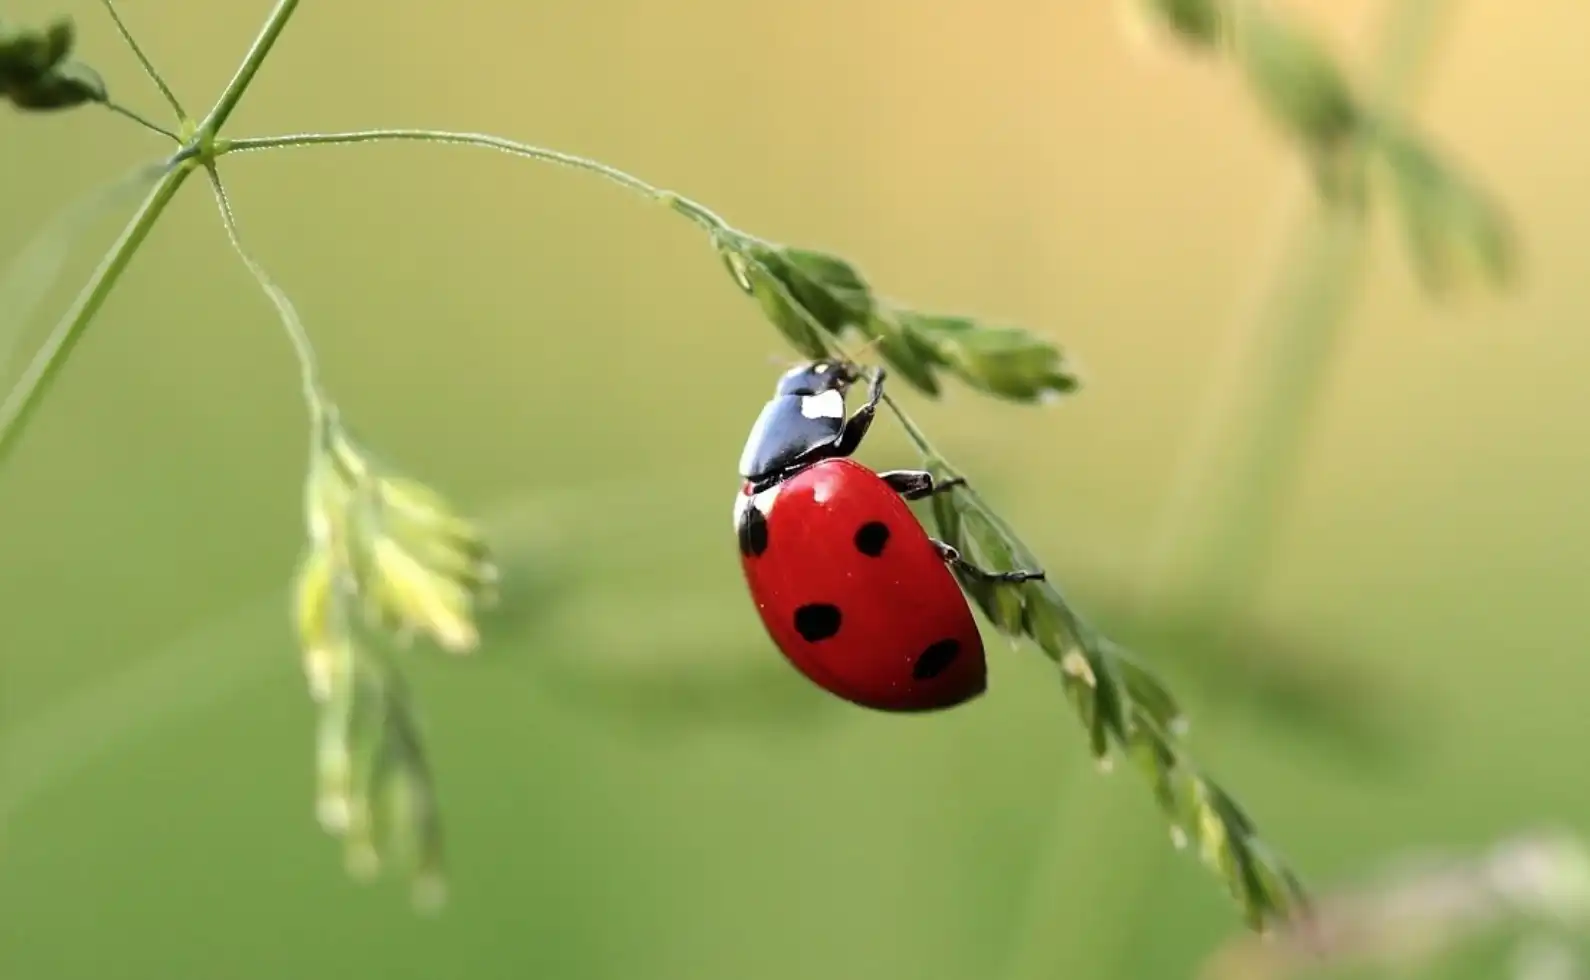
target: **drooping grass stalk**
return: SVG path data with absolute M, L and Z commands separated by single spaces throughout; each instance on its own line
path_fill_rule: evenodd
M 275 281 L 244 244 L 230 198 L 217 169 L 212 164 L 206 171 L 223 225 L 232 248 L 277 311 L 279 320 L 289 340 L 299 367 L 304 399 L 313 419 L 317 421 L 328 408 L 329 401 L 321 386 L 318 358 L 298 311 L 288 295 Z

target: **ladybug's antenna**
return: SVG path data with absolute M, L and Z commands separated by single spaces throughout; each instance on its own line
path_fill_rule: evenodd
M 853 351 L 842 348 L 834 338 L 825 338 L 832 348 L 832 359 L 856 363 L 859 357 L 867 355 L 883 341 L 882 335 L 870 337 Z M 786 356 L 769 354 L 766 359 L 767 363 L 773 366 L 788 370 L 800 365 L 812 362 L 812 358 L 791 359 Z
M 827 360 L 834 361 L 856 361 L 858 355 L 865 355 L 882 343 L 882 337 L 872 337 L 851 353 L 828 338 L 828 344 L 833 344 L 833 355 Z M 789 369 L 800 364 L 808 364 L 823 358 L 796 358 L 771 352 L 766 359 L 771 366 Z
M 863 343 L 852 353 L 845 353 L 846 359 L 854 360 L 859 356 L 865 355 L 870 353 L 882 342 L 883 338 L 881 334 L 870 337 Z

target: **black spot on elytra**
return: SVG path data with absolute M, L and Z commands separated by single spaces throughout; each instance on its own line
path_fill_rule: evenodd
M 880 557 L 890 537 L 890 531 L 884 523 L 877 521 L 872 521 L 864 524 L 859 528 L 854 537 L 854 544 L 858 551 L 869 557 Z
M 738 529 L 738 536 L 740 551 L 745 557 L 758 557 L 766 551 L 769 542 L 768 527 L 765 515 L 753 504 L 748 504 L 743 510 Z
M 928 647 L 918 656 L 912 671 L 913 678 L 917 680 L 929 680 L 939 675 L 952 664 L 960 652 L 960 643 L 954 639 L 946 639 L 935 642 Z
M 794 625 L 799 634 L 808 642 L 817 642 L 830 638 L 839 632 L 842 619 L 841 612 L 837 606 L 825 603 L 818 603 L 799 606 L 794 615 Z

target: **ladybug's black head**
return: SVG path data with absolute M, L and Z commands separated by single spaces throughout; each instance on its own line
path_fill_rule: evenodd
M 819 394 L 831 390 L 845 391 L 860 378 L 860 372 L 856 365 L 844 361 L 820 360 L 798 365 L 781 376 L 776 387 L 776 396 L 803 396 Z

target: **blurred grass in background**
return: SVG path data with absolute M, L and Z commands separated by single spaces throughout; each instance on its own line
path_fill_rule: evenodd
M 733 459 L 786 351 L 688 227 L 589 178 L 461 149 L 392 145 L 260 155 L 223 164 L 252 246 L 296 300 L 321 348 L 329 385 L 369 440 L 489 518 L 518 583 L 478 662 L 408 656 L 444 798 L 454 897 L 441 919 L 417 921 L 397 893 L 349 884 L 311 814 L 310 725 L 282 588 L 299 547 L 303 427 L 290 352 L 200 193 L 180 197 L 111 300 L 0 486 L 7 621 L 0 732 L 8 795 L 0 870 L 0 966 L 16 977 L 524 976 L 589 977 L 986 977 L 1001 971 L 1036 913 L 1020 910 L 1035 867 L 1069 868 L 1031 969 L 1101 980 L 1184 976 L 1240 923 L 1193 860 L 1160 861 L 1165 829 L 1139 785 L 1095 777 L 1047 662 L 994 644 L 991 693 L 974 707 L 930 720 L 875 717 L 827 701 L 776 659 L 745 596 L 728 538 Z M 1125 42 L 1111 4 L 999 2 L 956 10 L 830 1 L 772 12 L 713 0 L 681 8 L 617 1 L 599 4 L 305 5 L 235 118 L 232 135 L 389 125 L 480 129 L 600 157 L 704 201 L 747 230 L 851 257 L 889 294 L 1049 331 L 1083 364 L 1084 393 L 1053 411 L 1019 411 L 959 392 L 916 413 L 1087 607 L 1140 573 L 1195 399 L 1268 245 L 1273 204 L 1296 164 L 1224 75 Z M 1590 291 L 1577 271 L 1590 144 L 1568 94 L 1586 88 L 1590 11 L 1565 0 L 1465 5 L 1425 86 L 1418 117 L 1506 200 L 1526 237 L 1526 290 L 1448 311 L 1425 304 L 1382 218 L 1371 273 L 1266 587 L 1251 609 L 1409 697 L 1396 769 L 1190 687 L 1194 748 L 1314 884 L 1361 877 L 1406 847 L 1472 851 L 1527 824 L 1586 829 L 1590 799 L 1570 750 L 1586 737 L 1583 593 L 1590 418 L 1579 377 Z M 10 256 L 57 207 L 160 149 L 132 127 L 86 112 L 49 120 L 0 118 L 0 253 Z M 228 76 L 264 9 L 129 3 L 124 11 L 177 90 L 199 106 Z M 97 10 L 80 3 L 81 52 L 135 105 L 158 105 Z M 1370 5 L 1292 1 L 1350 51 Z M 887 423 L 866 452 L 881 467 L 912 458 Z M 96 257 L 86 241 L 55 307 Z M 59 11 L 51 2 L 9 3 L 20 20 Z M 1441 976 L 1495 976 L 1494 955 Z

